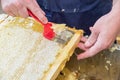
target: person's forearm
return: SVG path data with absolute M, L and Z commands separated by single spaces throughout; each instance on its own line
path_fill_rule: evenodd
M 118 29 L 120 32 L 120 0 L 118 0 L 113 6 L 111 11 L 110 12 L 111 18 L 112 16 L 112 21 L 115 23 L 117 28 L 115 29 Z M 115 27 L 114 26 L 114 28 L 115 28 Z
M 116 16 L 120 18 L 120 0 L 116 1 L 116 2 L 113 6 L 111 12 L 112 14 L 116 14 Z

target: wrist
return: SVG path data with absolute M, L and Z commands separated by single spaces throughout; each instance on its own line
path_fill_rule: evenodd
M 110 23 L 114 24 L 113 30 L 114 29 L 116 29 L 116 32 L 120 32 L 120 0 L 116 2 L 116 3 L 112 8 L 109 14 L 109 20 L 110 18 L 112 22 Z
M 115 16 L 120 17 L 120 0 L 118 0 L 113 6 L 110 12 L 111 15 L 117 15 Z

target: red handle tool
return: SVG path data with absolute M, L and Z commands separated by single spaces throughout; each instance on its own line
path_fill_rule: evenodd
M 47 24 L 43 24 L 32 12 L 28 9 L 28 14 L 32 17 L 37 21 L 41 23 L 44 27 L 43 36 L 48 39 L 51 40 L 55 37 L 55 33 L 51 27 L 52 27 L 52 23 L 48 22 Z

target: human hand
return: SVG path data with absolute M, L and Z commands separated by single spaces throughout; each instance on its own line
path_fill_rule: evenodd
M 45 14 L 44 11 L 38 6 L 40 5 L 38 5 L 36 0 L 1 0 L 1 3 L 3 11 L 12 16 L 20 16 L 25 18 L 29 16 L 28 13 L 27 9 L 29 9 L 35 16 L 39 18 L 39 21 L 40 19 L 43 23 L 47 23 L 48 21 L 46 17 L 45 18 Z
M 91 33 L 91 34 L 88 38 L 88 39 L 84 37 L 80 40 L 83 41 L 79 43 L 78 46 L 79 48 L 85 51 L 85 52 L 82 53 L 77 56 L 78 61 L 80 59 L 82 59 L 94 56 L 94 55 L 103 50 L 108 48 L 112 45 L 116 38 L 116 37 L 120 30 L 120 18 L 115 15 L 114 16 L 111 12 L 106 15 L 101 17 L 101 18 L 97 20 L 93 27 L 90 27 Z

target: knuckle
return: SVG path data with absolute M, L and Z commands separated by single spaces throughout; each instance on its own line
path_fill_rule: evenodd
M 92 26 L 91 31 L 92 33 L 96 35 L 99 34 L 99 30 L 93 27 Z
M 19 2 L 15 2 L 14 5 L 19 9 L 23 8 L 23 4 Z
M 100 33 L 96 30 L 91 31 L 96 35 Z

